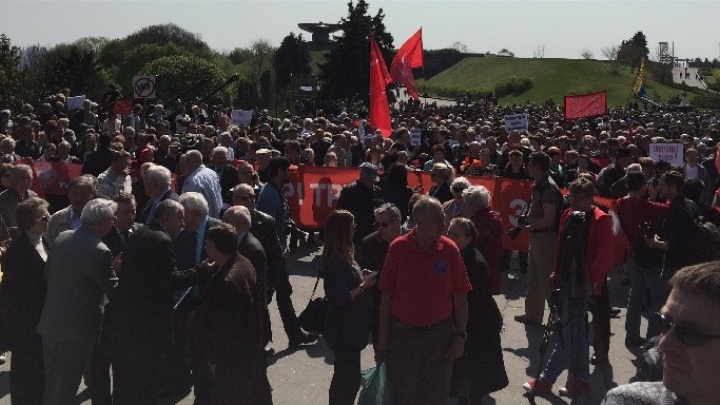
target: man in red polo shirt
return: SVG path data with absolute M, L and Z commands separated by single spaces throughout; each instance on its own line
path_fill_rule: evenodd
M 392 243 L 387 254 L 379 284 L 382 295 L 380 307 L 379 334 L 376 356 L 378 363 L 388 362 L 390 377 L 397 405 L 433 404 L 444 404 L 448 396 L 453 361 L 462 355 L 467 334 L 466 327 L 468 310 L 466 294 L 472 289 L 457 246 L 445 235 L 444 215 L 440 202 L 433 197 L 425 196 L 418 200 L 413 209 L 416 226 L 411 232 L 395 239 Z

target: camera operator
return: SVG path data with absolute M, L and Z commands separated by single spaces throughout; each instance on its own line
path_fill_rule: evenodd
M 658 220 L 666 215 L 669 205 L 655 202 L 645 198 L 648 187 L 644 174 L 640 173 L 628 173 L 626 178 L 629 195 L 617 200 L 617 212 L 623 229 L 627 236 L 628 244 L 628 263 L 630 282 L 630 290 L 628 295 L 627 312 L 625 327 L 626 334 L 625 343 L 626 347 L 642 346 L 645 342 L 640 333 L 641 309 L 646 290 L 654 291 L 659 289 L 660 272 L 662 264 L 663 251 L 656 248 L 652 249 L 648 246 L 645 239 L 653 237 L 656 232 Z M 653 336 L 648 332 L 648 338 Z
M 549 277 L 553 267 L 554 259 L 553 255 L 556 249 L 560 201 L 561 195 L 558 187 L 549 175 L 550 157 L 542 152 L 535 152 L 530 155 L 528 170 L 534 182 L 532 190 L 530 206 L 526 224 L 519 223 L 523 230 L 530 232 L 530 243 L 528 257 L 527 289 L 525 305 L 525 314 L 516 316 L 515 320 L 519 322 L 539 325 L 543 323 L 545 301 L 549 295 Z
M 667 299 L 669 292 L 668 282 L 679 269 L 692 263 L 693 259 L 694 249 L 691 236 L 693 232 L 694 220 L 700 213 L 696 204 L 690 200 L 685 198 L 682 192 L 684 185 L 684 176 L 676 171 L 669 171 L 661 176 L 659 186 L 661 193 L 670 203 L 668 211 L 660 234 L 646 239 L 648 247 L 665 250 L 660 278 L 660 286 L 653 297 L 653 310 L 658 312 Z M 648 334 L 652 336 L 659 334 L 659 322 L 650 322 Z
M 559 338 L 544 370 L 539 377 L 524 384 L 523 388 L 529 393 L 535 395 L 549 393 L 554 383 L 565 368 L 569 366 L 568 380 L 564 388 L 559 390 L 562 395 L 575 396 L 589 391 L 589 349 L 586 329 L 588 308 L 591 300 L 599 294 L 606 276 L 612 268 L 614 243 L 612 217 L 604 212 L 593 204 L 596 189 L 593 183 L 585 178 L 579 178 L 569 185 L 569 198 L 572 206 L 562 214 L 555 269 L 551 276 L 555 289 L 553 293 L 553 310 L 559 309 Z M 559 306 L 555 304 L 559 299 Z

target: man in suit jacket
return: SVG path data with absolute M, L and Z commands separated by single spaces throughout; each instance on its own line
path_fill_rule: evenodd
M 91 360 L 91 394 L 93 405 L 112 405 L 110 374 L 112 341 L 109 326 L 115 300 L 114 299 L 106 305 L 100 341 L 93 349 Z M 111 251 L 114 258 L 121 255 L 130 236 L 140 228 L 135 222 L 136 206 L 134 196 L 130 194 L 119 194 L 112 199 L 118 204 L 115 226 L 101 239 Z
M 97 151 L 91 153 L 86 156 L 81 172 L 83 174 L 91 174 L 97 177 L 111 166 L 114 152 L 110 149 L 109 149 L 112 139 L 110 135 L 106 133 L 101 133 L 98 138 L 98 147 Z
M 233 205 L 243 205 L 250 210 L 252 218 L 251 232 L 261 243 L 265 251 L 268 265 L 267 286 L 267 292 L 268 304 L 277 287 L 277 304 L 285 330 L 289 339 L 289 347 L 296 347 L 302 344 L 312 343 L 318 339 L 317 334 L 304 332 L 298 323 L 291 297 L 292 289 L 285 265 L 285 258 L 277 236 L 275 219 L 271 216 L 255 209 L 255 193 L 252 187 L 246 184 L 239 184 L 233 191 Z
M 238 244 L 237 248 L 239 253 L 250 260 L 256 272 L 258 288 L 258 299 L 263 311 L 263 324 L 267 328 L 263 331 L 267 333 L 263 337 L 263 346 L 267 345 L 271 339 L 270 323 L 267 302 L 266 284 L 267 282 L 267 261 L 265 252 L 262 245 L 251 232 L 251 227 L 252 221 L 250 212 L 245 206 L 232 206 L 223 214 L 223 221 L 231 225 L 235 228 L 238 240 Z
M 209 211 L 207 202 L 202 194 L 195 192 L 186 192 L 179 197 L 178 202 L 184 207 L 184 218 L 185 228 L 179 237 L 178 246 L 191 251 L 195 253 L 194 261 L 192 267 L 196 266 L 208 257 L 204 248 L 208 229 L 223 222 L 208 215 Z
M 33 171 L 30 166 L 23 164 L 18 164 L 10 169 L 9 174 L 10 176 L 11 186 L 0 194 L 0 215 L 12 237 L 15 236 L 17 227 L 16 220 L 16 208 L 19 202 L 31 197 L 35 197 L 38 195 L 30 189 L 33 178 Z
M 225 207 L 233 203 L 231 197 L 233 188 L 239 183 L 238 173 L 238 169 L 228 164 L 228 149 L 223 146 L 219 146 L 213 149 L 212 158 L 212 164 L 208 167 L 213 170 L 219 175 L 222 199 Z
M 162 166 L 153 166 L 148 169 L 142 180 L 146 194 L 150 199 L 142 209 L 137 218 L 137 222 L 148 225 L 153 222 L 153 218 L 159 204 L 166 199 L 177 201 L 180 196 L 171 189 L 172 180 L 170 171 L 166 168 Z
M 237 253 L 237 236 L 233 227 L 226 223 L 208 230 L 207 254 L 213 263 L 215 272 L 208 281 L 197 308 L 192 318 L 192 330 L 204 360 L 202 365 L 211 373 L 214 395 L 215 405 L 272 403 L 271 390 L 268 382 L 264 357 L 262 351 L 262 333 L 261 306 L 258 300 L 256 273 L 250 261 Z
M 108 324 L 112 349 L 115 404 L 155 404 L 159 390 L 161 355 L 171 344 L 173 321 L 174 292 L 172 274 L 175 270 L 175 256 L 171 238 L 157 227 L 152 226 L 141 228 L 128 237 L 123 253 L 121 275 L 117 291 L 112 300 L 112 312 Z
M 64 232 L 54 241 L 46 266 L 46 276 L 48 283 L 46 299 L 37 330 L 42 335 L 45 373 L 44 405 L 67 405 L 75 402 L 75 395 L 79 386 L 83 370 L 93 344 L 98 341 L 106 296 L 112 294 L 117 284 L 117 278 L 113 269 L 112 253 L 100 239 L 113 227 L 117 203 L 108 200 L 96 199 L 91 201 L 84 207 L 80 218 L 82 225 L 78 230 Z
M 81 223 L 80 219 L 82 210 L 85 206 L 95 195 L 95 183 L 91 176 L 82 175 L 71 179 L 68 185 L 68 194 L 69 206 L 54 213 L 49 220 L 49 225 L 45 235 L 46 239 L 52 243 L 60 233 L 69 230 L 76 230 L 80 227 Z

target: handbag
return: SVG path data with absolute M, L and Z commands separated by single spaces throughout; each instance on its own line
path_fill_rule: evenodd
M 325 297 L 314 298 L 320 279 L 319 273 L 309 301 L 309 302 L 304 310 L 300 314 L 298 317 L 298 321 L 300 325 L 305 331 L 315 333 L 322 334 L 324 330 L 325 319 L 328 311 L 328 303 Z
M 387 368 L 384 364 L 380 364 L 379 366 L 365 370 L 361 372 L 361 391 L 358 400 L 358 405 L 390 405 L 393 403 L 392 392 L 390 386 L 390 381 Z

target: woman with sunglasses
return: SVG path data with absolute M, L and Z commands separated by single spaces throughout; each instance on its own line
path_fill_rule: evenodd
M 334 371 L 329 391 L 329 404 L 334 405 L 353 405 L 359 388 L 361 374 L 360 353 L 367 346 L 372 318 L 374 301 L 371 291 L 364 291 L 376 284 L 378 273 L 363 271 L 354 259 L 353 235 L 355 226 L 353 214 L 345 210 L 335 210 L 327 217 L 325 225 L 326 239 L 320 263 L 320 273 L 323 279 L 324 292 L 328 302 L 328 310 L 325 323 L 324 338 L 335 354 Z
M 43 346 L 41 336 L 35 331 L 44 305 L 47 285 L 44 275 L 44 269 L 47 258 L 49 245 L 42 235 L 47 230 L 49 217 L 47 201 L 37 197 L 31 197 L 17 204 L 17 220 L 19 235 L 12 243 L 2 258 L 3 286 L 0 296 L 0 318 L 4 326 L 10 349 L 12 353 L 10 373 L 11 380 L 10 387 L 11 403 L 16 404 L 42 404 L 44 384 Z
M 461 215 L 465 203 L 463 196 L 463 192 L 470 186 L 470 182 L 464 177 L 458 177 L 453 180 L 450 187 L 454 198 L 448 201 L 443 204 L 443 209 L 445 216 L 446 229 L 449 225 L 451 220 Z

